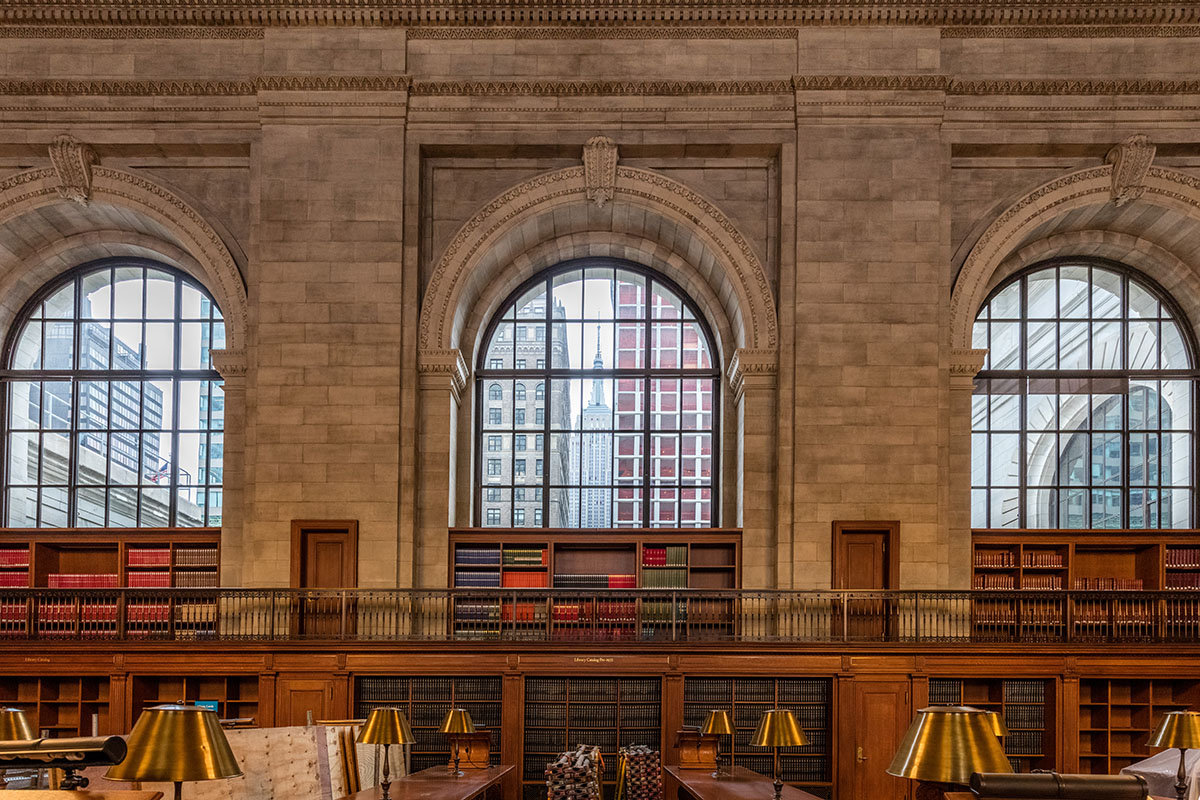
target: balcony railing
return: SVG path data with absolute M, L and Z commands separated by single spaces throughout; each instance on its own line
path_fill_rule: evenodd
M 0 589 L 0 639 L 35 641 L 340 641 L 663 642 L 885 642 L 908 643 L 1021 642 L 1072 643 L 1121 642 L 1200 642 L 1200 592 L 954 591 L 823 591 L 801 592 L 680 590 L 289 590 L 285 589 L 125 590 Z

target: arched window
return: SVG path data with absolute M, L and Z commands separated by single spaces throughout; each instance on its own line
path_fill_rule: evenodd
M 974 327 L 974 346 L 990 350 L 974 390 L 972 425 L 972 526 L 976 528 L 1191 528 L 1194 520 L 1195 388 L 1194 346 L 1182 315 L 1169 296 L 1143 276 L 1111 262 L 1060 260 L 1026 270 L 999 286 L 981 309 Z
M 671 282 L 638 266 L 611 259 L 590 259 L 567 263 L 530 281 L 511 296 L 487 330 L 477 363 L 477 407 L 483 410 L 482 387 L 500 381 L 513 401 L 477 414 L 476 518 L 482 525 L 509 526 L 519 520 L 552 527 L 710 527 L 715 523 L 719 443 L 716 436 L 720 373 L 710 333 L 690 301 Z M 487 452 L 486 443 L 493 436 L 501 437 L 501 453 Z M 533 385 L 532 401 L 525 393 Z
M 503 395 L 501 387 L 497 382 L 490 385 L 488 393 L 489 397 L 489 400 L 496 401 L 502 400 Z
M 219 374 L 213 369 L 209 351 L 225 347 L 223 317 L 210 296 L 197 282 L 163 265 L 135 259 L 110 259 L 73 270 L 48 284 L 20 312 L 4 347 L 3 397 L 5 421 L 3 519 L 11 527 L 161 527 L 220 526 L 222 501 L 224 395 Z

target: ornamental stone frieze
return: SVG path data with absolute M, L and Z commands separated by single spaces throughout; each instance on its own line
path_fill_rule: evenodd
M 61 134 L 53 139 L 48 148 L 50 160 L 58 178 L 57 192 L 59 196 L 86 207 L 90 203 L 92 188 L 92 165 L 100 162 L 96 154 L 89 145 L 80 142 L 68 134 Z

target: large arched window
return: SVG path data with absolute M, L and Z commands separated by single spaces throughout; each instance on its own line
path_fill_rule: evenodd
M 972 446 L 972 526 L 976 528 L 1191 528 L 1194 522 L 1195 388 L 1194 348 L 1182 315 L 1169 296 L 1143 276 L 1111 262 L 1061 260 L 1030 268 L 998 287 L 981 309 L 974 327 L 974 346 L 990 350 L 973 395 Z
M 3 396 L 5 425 L 3 519 L 11 527 L 179 527 L 221 525 L 224 399 L 220 377 L 211 365 L 210 350 L 224 347 L 224 324 L 212 297 L 195 281 L 161 264 L 133 259 L 111 259 L 84 266 L 49 283 L 21 311 L 4 346 Z
M 684 294 L 667 280 L 640 267 L 611 259 L 589 259 L 567 263 L 528 282 L 510 297 L 486 331 L 477 366 L 476 504 L 478 524 L 489 526 L 592 528 L 625 527 L 708 527 L 715 524 L 717 509 L 719 367 L 708 328 Z M 490 387 L 500 385 L 499 400 Z

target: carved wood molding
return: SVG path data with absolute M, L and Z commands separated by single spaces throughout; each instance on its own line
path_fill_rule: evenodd
M 1186 24 L 1200 22 L 1200 9 L 1194 3 L 1139 0 L 1047 3 L 1030 0 L 750 0 L 735 3 L 724 0 L 643 0 L 633 3 L 610 0 L 461 0 L 452 4 L 438 0 L 80 0 L 29 0 L 13 3 L 0 10 L 0 21 L 20 24 L 71 23 L 138 24 L 317 26 L 373 25 L 436 26 L 485 26 L 658 24 L 674 26 L 747 25 L 971 25 Z

